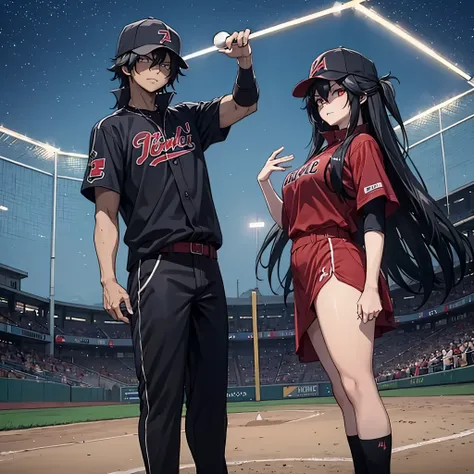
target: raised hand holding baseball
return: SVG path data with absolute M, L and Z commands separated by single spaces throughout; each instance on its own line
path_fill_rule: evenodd
M 225 32 L 218 33 L 214 38 L 214 45 L 219 48 L 218 51 L 230 57 L 235 58 L 249 57 L 252 53 L 249 41 L 250 31 L 251 30 L 247 29 L 239 32 L 235 32 L 227 37 L 224 43 L 224 38 Z

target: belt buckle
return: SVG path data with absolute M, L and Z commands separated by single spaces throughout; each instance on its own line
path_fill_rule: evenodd
M 204 248 L 202 243 L 195 243 L 191 242 L 190 245 L 190 250 L 191 254 L 198 255 L 203 255 L 203 250 Z M 196 250 L 195 251 L 196 247 L 201 250 Z

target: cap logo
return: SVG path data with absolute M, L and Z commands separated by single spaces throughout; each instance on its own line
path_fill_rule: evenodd
M 310 73 L 310 77 L 312 77 L 316 75 L 316 73 L 323 69 L 326 70 L 326 61 L 324 57 L 318 64 L 317 60 L 313 62 Z
M 161 40 L 160 39 L 160 44 L 164 44 L 166 42 L 172 42 L 171 39 L 170 32 L 167 30 L 160 30 L 159 29 L 158 34 L 163 36 Z

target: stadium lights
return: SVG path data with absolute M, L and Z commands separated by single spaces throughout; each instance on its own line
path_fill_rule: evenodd
M 260 221 L 258 222 L 253 222 L 249 224 L 249 228 L 255 228 L 255 229 L 259 228 L 263 228 L 265 226 L 264 222 L 260 222 Z
M 441 103 L 426 110 L 411 118 L 404 122 L 405 127 L 406 126 L 430 114 L 446 107 L 459 100 L 465 96 L 474 92 L 474 89 L 470 89 L 456 96 Z M 393 129 L 397 130 L 401 127 L 399 125 Z
M 254 38 L 266 35 L 275 32 L 332 14 L 338 15 L 344 10 L 352 8 L 362 13 L 368 18 L 372 20 L 404 39 L 424 53 L 435 59 L 446 67 L 459 75 L 467 81 L 473 88 L 457 96 L 424 111 L 404 122 L 405 126 L 430 114 L 443 108 L 470 93 L 474 92 L 474 78 L 447 60 L 430 48 L 425 45 L 398 26 L 390 22 L 374 11 L 365 7 L 361 4 L 368 0 L 353 0 L 343 4 L 337 3 L 331 8 L 302 17 L 250 34 L 250 38 Z M 0 134 L 2 133 L 27 142 L 53 153 L 60 155 L 81 158 L 89 158 L 86 154 L 66 152 L 47 144 L 29 138 L 12 130 L 6 128 L 0 125 Z M 217 50 L 217 47 L 210 47 L 183 57 L 185 60 L 201 56 Z M 400 128 L 398 125 L 395 130 Z
M 321 11 L 279 24 L 250 34 L 248 39 L 253 39 L 268 35 L 269 34 L 281 31 L 288 28 L 296 26 L 333 14 L 339 14 L 344 10 L 356 7 L 368 0 L 352 0 L 344 4 L 337 3 L 332 7 Z M 212 46 L 190 54 L 183 57 L 184 61 L 194 58 L 216 51 L 219 48 Z
M 355 5 L 354 8 L 358 11 L 364 14 L 369 18 L 408 42 L 412 45 L 420 50 L 427 55 L 433 58 L 463 78 L 473 87 L 474 87 L 473 77 L 453 64 L 430 48 L 415 38 L 407 32 L 398 26 L 379 15 L 372 9 L 367 8 L 362 5 Z
M 30 138 L 26 136 L 2 126 L 0 126 L 0 133 L 4 133 L 18 139 L 39 147 L 44 149 L 52 154 L 56 153 L 60 153 L 60 149 L 46 143 L 43 143 L 36 140 Z

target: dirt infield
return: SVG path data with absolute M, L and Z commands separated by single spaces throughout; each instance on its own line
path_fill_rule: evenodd
M 112 402 L 107 402 L 20 402 L 16 403 L 8 402 L 0 403 L 0 410 L 10 410 L 33 409 L 56 408 L 67 408 L 89 406 L 103 406 L 120 405 L 120 402 Z
M 339 409 L 333 405 L 287 406 L 280 409 L 270 409 L 261 413 L 263 419 L 256 419 L 256 412 L 229 415 L 227 457 L 230 474 L 280 474 L 333 473 L 348 474 L 353 472 Z M 126 419 L 0 433 L 0 471 L 4 474 L 62 474 L 67 470 L 68 474 L 110 474 L 115 473 L 132 474 L 144 473 L 136 431 L 137 419 Z M 385 399 L 391 417 L 394 439 L 393 474 L 437 474 L 474 472 L 474 463 L 472 454 L 474 447 L 474 397 L 429 397 Z M 183 474 L 195 472 L 183 432 L 181 461 Z

